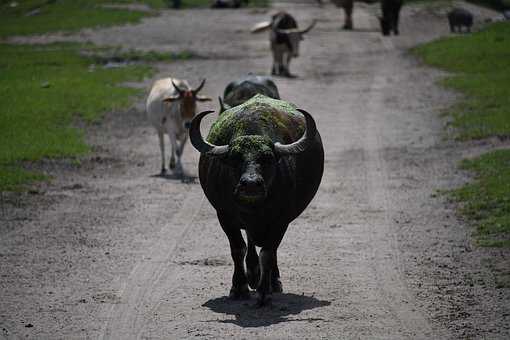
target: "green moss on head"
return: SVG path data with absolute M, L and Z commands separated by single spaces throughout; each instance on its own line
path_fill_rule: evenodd
M 274 141 L 293 141 L 296 137 L 299 138 L 304 131 L 304 126 L 302 116 L 293 104 L 280 100 L 275 99 L 262 95 L 257 95 L 244 103 L 224 111 L 218 118 L 211 128 L 207 141 L 217 145 L 223 145 L 230 144 L 232 140 L 239 136 L 248 135 L 263 135 L 267 136 Z
M 230 145 L 230 149 L 232 153 L 242 154 L 246 155 L 251 154 L 258 154 L 256 155 L 272 153 L 273 151 L 273 142 L 269 138 L 265 136 L 255 135 L 248 135 L 246 136 L 241 136 L 234 139 Z

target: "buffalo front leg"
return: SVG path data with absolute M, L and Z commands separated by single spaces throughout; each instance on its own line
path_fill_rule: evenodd
M 239 228 L 228 215 L 222 213 L 218 213 L 218 218 L 223 230 L 227 236 L 230 244 L 231 255 L 234 263 L 234 273 L 232 279 L 232 286 L 229 294 L 229 298 L 234 299 L 247 299 L 250 297 L 249 293 L 249 289 L 244 267 L 244 258 L 246 254 L 246 245 Z
M 268 248 L 263 247 L 260 252 L 259 259 L 260 261 L 261 275 L 258 287 L 257 288 L 257 306 L 271 305 L 272 300 L 272 290 L 271 281 L 273 269 L 275 265 L 276 261 L 276 250 Z
M 274 258 L 274 264 L 271 277 L 271 282 L 272 292 L 277 293 L 282 293 L 283 290 L 282 285 L 280 278 L 280 275 L 277 262 L 277 252 L 275 249 Z
M 348 30 L 352 30 L 353 28 L 352 14 L 353 10 L 353 0 L 343 0 L 343 2 L 342 6 L 344 11 L 345 17 L 345 19 L 343 29 Z
M 260 278 L 260 274 L 259 257 L 256 251 L 255 245 L 248 235 L 248 247 L 246 259 L 247 273 L 247 277 L 249 285 L 252 289 L 256 289 L 258 285 Z

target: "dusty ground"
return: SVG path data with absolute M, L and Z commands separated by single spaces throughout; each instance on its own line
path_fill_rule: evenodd
M 252 302 L 226 301 L 232 269 L 227 241 L 199 185 L 153 177 L 159 170 L 159 153 L 156 136 L 145 119 L 142 99 L 128 111 L 110 113 L 103 125 L 89 128 L 89 138 L 95 152 L 78 166 L 62 161 L 49 161 L 42 166 L 56 177 L 52 183 L 22 196 L 4 195 L 0 233 L 0 338 L 101 338 L 108 339 L 149 338 L 180 339 L 184 338 L 295 339 L 301 338 L 354 339 L 506 339 L 510 337 L 509 288 L 499 288 L 494 275 L 507 264 L 508 252 L 475 248 L 470 241 L 470 229 L 457 220 L 453 210 L 435 190 L 455 187 L 466 179 L 455 169 L 458 160 L 488 145 L 462 146 L 446 141 L 440 112 L 456 97 L 434 85 L 440 74 L 419 64 L 405 50 L 416 44 L 448 33 L 445 20 L 428 11 L 409 7 L 404 8 L 400 37 L 382 38 L 377 31 L 376 6 L 358 5 L 355 15 L 356 32 L 339 31 L 341 12 L 329 4 L 320 9 L 313 3 L 277 3 L 275 7 L 288 9 L 304 24 L 317 17 L 320 22 L 302 44 L 302 56 L 290 66 L 299 79 L 276 79 L 283 97 L 315 115 L 326 149 L 325 173 L 319 193 L 304 214 L 291 225 L 279 250 L 284 293 L 275 297 L 273 308 L 255 309 Z M 156 78 L 171 75 L 196 81 L 203 76 L 209 79 L 203 93 L 217 97 L 229 81 L 250 72 L 267 74 L 270 64 L 266 34 L 250 36 L 246 27 L 269 16 L 261 10 L 197 10 L 166 12 L 139 25 L 84 32 L 75 36 L 40 37 L 33 40 L 76 39 L 147 49 L 191 50 L 205 58 L 160 65 Z M 186 170 L 196 174 L 197 153 L 188 146 L 184 157 Z M 217 102 L 202 108 L 217 108 Z M 150 87 L 150 80 L 139 86 Z

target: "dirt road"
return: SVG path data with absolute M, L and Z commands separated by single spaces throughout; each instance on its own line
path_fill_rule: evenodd
M 487 251 L 471 247 L 468 228 L 459 223 L 436 189 L 451 188 L 465 180 L 454 168 L 465 150 L 444 140 L 443 123 L 438 113 L 456 97 L 434 85 L 440 74 L 417 63 L 406 51 L 410 46 L 448 33 L 444 20 L 416 7 L 405 7 L 400 37 L 384 38 L 377 32 L 376 6 L 358 5 L 354 18 L 358 31 L 340 32 L 341 11 L 329 5 L 319 9 L 314 3 L 277 3 L 273 7 L 289 9 L 303 25 L 317 17 L 319 23 L 302 44 L 301 57 L 290 66 L 299 79 L 276 79 L 282 97 L 313 113 L 323 138 L 326 153 L 325 174 L 318 194 L 304 214 L 291 225 L 278 252 L 284 293 L 274 297 L 274 308 L 253 308 L 254 301 L 234 302 L 226 300 L 233 268 L 226 239 L 198 183 L 188 184 L 151 176 L 160 170 L 157 137 L 145 119 L 143 99 L 128 111 L 109 114 L 104 125 L 91 127 L 88 137 L 95 153 L 79 165 L 56 161 L 43 165 L 57 176 L 52 183 L 19 199 L 8 196 L 0 233 L 0 336 L 8 338 L 180 339 L 195 337 L 207 339 L 234 337 L 241 339 L 410 339 L 509 338 L 509 289 L 496 289 Z M 202 77 L 209 79 L 203 93 L 217 97 L 229 81 L 250 72 L 266 74 L 270 68 L 267 35 L 249 35 L 248 26 L 269 17 L 265 10 L 224 10 L 168 11 L 139 25 L 82 32 L 76 36 L 36 38 L 42 40 L 79 38 L 101 44 L 164 50 L 191 50 L 204 58 L 160 65 L 156 78 L 172 75 L 196 82 Z M 184 156 L 186 170 L 196 175 L 197 153 L 188 146 Z M 218 107 L 216 102 L 201 109 Z M 152 80 L 140 85 L 148 88 Z

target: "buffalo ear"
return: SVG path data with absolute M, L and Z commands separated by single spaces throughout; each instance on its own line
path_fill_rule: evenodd
M 207 96 L 200 95 L 196 95 L 196 100 L 202 102 L 208 101 L 212 101 L 212 98 Z
M 178 95 L 172 95 L 174 96 L 170 96 L 163 99 L 163 102 L 167 102 L 167 103 L 175 101 L 180 99 L 180 96 Z

